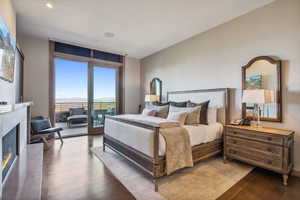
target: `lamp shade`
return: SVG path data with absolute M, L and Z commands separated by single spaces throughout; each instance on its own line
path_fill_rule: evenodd
M 248 90 L 244 90 L 243 92 L 243 96 L 242 101 L 244 103 L 261 104 L 265 104 L 274 102 L 275 98 L 274 96 L 274 92 L 270 90 L 260 89 L 252 89 Z
M 154 102 L 159 101 L 159 96 L 150 94 L 146 94 L 148 95 L 145 95 L 145 102 Z

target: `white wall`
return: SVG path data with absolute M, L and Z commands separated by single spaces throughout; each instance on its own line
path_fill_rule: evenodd
M 49 49 L 48 40 L 30 36 L 18 35 L 19 43 L 25 57 L 24 64 L 24 101 L 33 101 L 32 112 L 32 116 L 41 116 L 48 117 L 49 95 Z
M 133 114 L 134 113 L 138 113 L 138 109 L 140 102 L 140 60 L 133 58 L 125 57 L 125 107 L 125 113 L 129 113 Z
M 167 91 L 226 87 L 236 88 L 236 92 L 232 102 L 234 108 L 233 117 L 240 117 L 241 109 L 241 66 L 245 65 L 251 59 L 257 56 L 266 55 L 275 56 L 284 61 L 283 62 L 283 123 L 265 123 L 269 126 L 295 130 L 295 166 L 296 170 L 300 170 L 300 126 L 298 125 L 300 121 L 300 80 L 299 76 L 300 72 L 300 0 L 278 0 L 273 3 L 217 27 L 143 59 L 141 62 L 141 72 L 142 96 L 149 91 L 149 83 L 153 77 L 159 77 L 163 83 L 163 92 L 165 96 Z
M 9 29 L 9 30 L 13 37 L 16 37 L 16 16 L 15 11 L 12 4 L 11 0 L 0 0 L 0 15 L 4 20 Z M 0 101 L 6 101 L 10 103 L 14 103 L 14 89 L 15 91 L 14 83 L 10 83 L 6 81 L 2 80 L 0 80 Z

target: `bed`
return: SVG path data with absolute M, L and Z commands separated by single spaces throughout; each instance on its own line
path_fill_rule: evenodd
M 106 116 L 105 122 L 103 144 L 103 152 L 107 146 L 135 164 L 143 170 L 152 176 L 155 187 L 155 191 L 158 191 L 158 187 L 157 182 L 159 178 L 166 175 L 165 143 L 164 139 L 159 133 L 161 128 L 155 124 L 148 123 L 144 123 L 141 121 L 130 119 L 135 117 L 133 114 L 125 117 Z M 184 125 L 184 127 L 188 132 L 190 138 L 192 149 L 192 155 L 193 163 L 196 163 L 202 160 L 218 154 L 222 152 L 222 140 L 223 126 L 229 122 L 229 88 L 221 88 L 219 89 L 193 90 L 170 92 L 167 93 L 167 101 L 172 101 L 179 102 L 189 100 L 193 102 L 201 102 L 210 100 L 209 106 L 217 108 L 217 119 L 215 123 L 211 123 L 207 125 L 202 125 L 194 126 Z

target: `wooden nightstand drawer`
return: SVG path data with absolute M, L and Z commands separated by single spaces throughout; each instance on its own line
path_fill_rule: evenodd
M 244 148 L 251 149 L 265 153 L 271 155 L 276 155 L 281 157 L 283 152 L 283 147 L 281 147 L 276 145 L 268 144 L 260 142 L 253 141 L 236 137 L 228 136 L 226 136 L 226 143 L 229 145 L 234 146 L 238 148 Z
M 275 156 L 270 156 L 257 151 L 253 150 L 239 148 L 233 147 L 235 146 L 228 145 L 227 148 L 227 155 L 230 157 L 235 158 L 248 163 L 267 168 L 275 170 L 281 170 L 282 168 L 282 162 L 283 164 L 281 157 Z
M 283 138 L 280 136 L 260 132 L 256 132 L 242 129 L 232 128 L 227 128 L 227 135 L 243 138 L 260 141 L 268 143 L 283 145 Z

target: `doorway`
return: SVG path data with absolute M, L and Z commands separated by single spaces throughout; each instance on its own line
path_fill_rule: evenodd
M 55 127 L 62 127 L 64 131 L 61 131 L 62 137 L 67 137 L 81 135 L 86 135 L 88 132 L 88 63 L 59 58 L 54 58 L 55 72 Z
M 94 133 L 94 132 L 103 133 L 105 115 L 115 115 L 120 112 L 118 112 L 118 100 L 117 102 L 118 94 L 118 79 L 119 69 L 112 67 L 106 67 L 100 64 L 96 64 L 92 63 L 89 68 L 90 71 L 89 76 L 89 111 L 90 115 L 89 119 L 89 132 Z
M 94 60 L 90 61 L 85 59 L 81 60 L 76 58 L 63 55 L 56 54 L 53 58 L 53 67 L 52 71 L 53 77 L 50 76 L 50 84 L 53 83 L 53 88 L 50 87 L 50 98 L 53 105 L 54 105 L 50 111 L 50 117 L 52 112 L 53 119 L 51 118 L 56 127 L 63 127 L 62 136 L 65 137 L 80 136 L 90 134 L 100 134 L 104 132 L 104 119 L 105 115 L 115 115 L 121 113 L 122 103 L 121 99 L 122 69 L 122 65 L 117 65 L 113 63 L 100 62 Z

